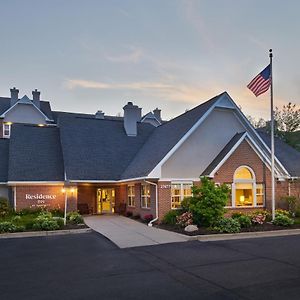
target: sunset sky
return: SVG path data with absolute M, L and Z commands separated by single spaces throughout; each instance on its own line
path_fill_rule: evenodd
M 9 96 L 9 89 L 14 86 L 20 89 L 20 96 L 26 94 L 31 97 L 31 91 L 36 88 L 40 90 L 43 99 L 51 100 L 52 109 L 81 112 L 94 113 L 98 110 L 114 115 L 121 112 L 125 102 L 132 101 L 142 107 L 144 114 L 157 107 L 161 108 L 163 117 L 169 119 L 226 90 L 242 109 L 245 114 L 250 114 L 256 117 L 269 118 L 269 92 L 257 98 L 245 87 L 269 62 L 268 49 L 273 47 L 274 57 L 274 102 L 279 106 L 289 101 L 300 104 L 300 17 L 300 1 L 283 0 L 209 0 L 205 1 L 179 0 L 102 0 L 86 0 L 82 1 L 66 0 L 26 0 L 0 0 L 0 35 L 1 39 L 0 54 L 0 96 Z

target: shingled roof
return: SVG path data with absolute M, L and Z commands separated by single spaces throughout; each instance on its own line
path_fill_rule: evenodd
M 275 147 L 275 154 L 276 156 L 284 166 L 292 177 L 300 177 L 300 152 L 295 149 L 287 144 L 281 139 L 277 137 L 276 136 L 274 141 Z M 257 129 L 257 131 L 262 139 L 266 143 L 269 148 L 271 148 L 271 138 L 270 134 L 267 133 L 265 129 Z
M 58 127 L 41 127 L 30 125 L 13 124 L 11 135 L 9 142 L 10 143 L 8 177 L 8 181 L 63 181 L 64 179 L 63 159 L 60 142 L 59 131 Z
M 0 139 L 0 182 L 5 182 L 7 181 L 8 171 L 8 163 L 9 145 L 9 140 L 7 139 Z
M 40 100 L 40 110 L 47 116 L 49 120 L 53 120 L 53 117 L 50 105 L 51 104 L 47 101 Z M 10 108 L 10 104 L 11 98 L 5 97 L 0 97 L 0 115 L 1 115 L 5 112 Z
M 147 176 L 154 168 L 165 156 L 180 140 L 192 127 L 220 98 L 225 93 L 223 93 L 206 102 L 163 124 L 156 128 L 130 164 L 122 175 L 122 179 Z
M 116 180 L 120 179 L 122 174 L 128 165 L 134 158 L 137 153 L 141 148 L 155 128 L 152 125 L 144 123 L 138 123 L 138 133 L 136 137 L 127 136 L 124 128 L 123 121 L 102 119 L 88 118 L 78 117 L 72 114 L 61 115 L 58 119 L 58 124 L 60 128 L 61 138 L 66 175 L 69 180 Z

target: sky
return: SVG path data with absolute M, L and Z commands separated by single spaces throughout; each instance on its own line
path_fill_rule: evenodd
M 122 108 L 129 100 L 143 108 L 144 114 L 158 107 L 162 110 L 162 117 L 167 120 L 180 114 L 223 92 L 227 91 L 246 115 L 251 115 L 257 118 L 269 118 L 270 95 L 266 93 L 257 98 L 245 86 L 269 63 L 268 50 L 273 48 L 274 103 L 279 107 L 291 101 L 300 105 L 300 68 L 299 64 L 300 42 L 300 1 L 284 0 L 121 0 L 0 0 L 0 96 L 10 96 L 9 88 L 16 87 L 20 90 L 20 96 L 26 94 L 31 98 L 31 90 L 40 89 L 42 98 L 51 101 L 52 109 L 75 112 L 92 113 L 101 110 L 110 115 L 116 115 L 123 112 Z

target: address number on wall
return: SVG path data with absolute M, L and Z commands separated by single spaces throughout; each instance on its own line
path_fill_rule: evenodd
M 159 187 L 162 189 L 170 189 L 171 187 L 171 185 L 160 185 Z

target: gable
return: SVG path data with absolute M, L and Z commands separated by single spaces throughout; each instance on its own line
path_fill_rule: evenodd
M 237 133 L 245 131 L 245 129 L 232 110 L 226 109 L 215 108 L 203 122 L 187 139 L 161 167 L 161 178 L 198 178 L 206 168 L 218 154 L 232 138 Z
M 5 114 L 4 121 L 7 122 L 18 123 L 39 124 L 46 124 L 46 118 L 34 105 L 30 104 L 25 104 L 19 103 L 13 107 L 8 111 Z

